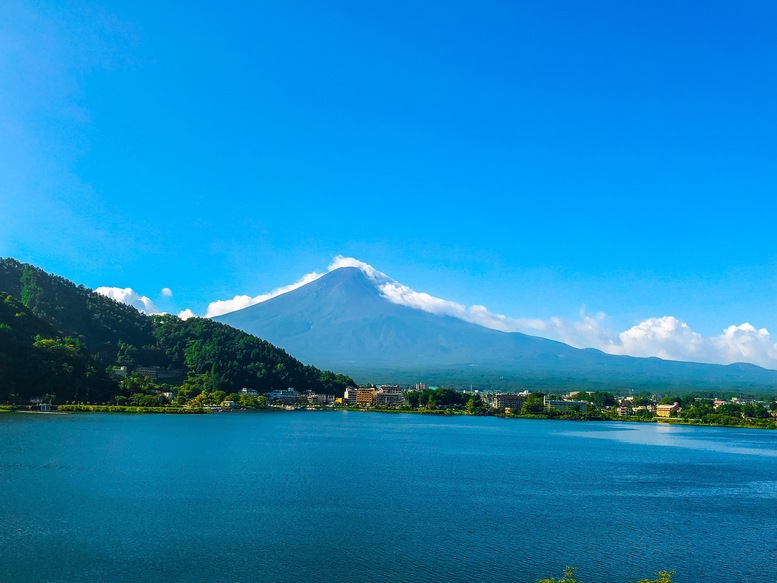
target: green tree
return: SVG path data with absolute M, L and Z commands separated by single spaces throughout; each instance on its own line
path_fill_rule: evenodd
M 657 574 L 660 576 L 656 579 L 641 579 L 635 583 L 672 583 L 671 577 L 674 573 L 674 571 L 661 571 Z
M 412 407 L 415 408 L 419 407 L 421 394 L 417 391 L 406 391 L 404 397 Z
M 567 566 L 564 570 L 564 576 L 560 579 L 552 578 L 546 579 L 542 579 L 538 580 L 538 583 L 583 583 L 583 580 L 576 579 L 575 575 L 576 569 L 575 567 Z
M 532 393 L 527 397 L 522 406 L 521 411 L 522 414 L 540 414 L 545 412 L 544 399 L 545 395 L 541 393 Z
M 132 345 L 119 340 L 116 361 L 119 365 L 126 366 L 131 369 L 137 364 L 136 359 L 138 353 L 138 349 Z
M 612 393 L 598 391 L 591 394 L 591 401 L 598 407 L 607 407 L 614 406 L 618 403 L 615 397 Z

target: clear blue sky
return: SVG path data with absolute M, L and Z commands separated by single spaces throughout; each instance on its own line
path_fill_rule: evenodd
M 746 321 L 777 336 L 777 8 L 776 2 L 498 2 L 178 2 L 62 2 L 6 0 L 0 10 L 0 252 L 90 286 L 131 287 L 171 311 L 189 308 L 202 315 L 210 301 L 265 292 L 325 268 L 336 254 L 356 257 L 415 289 L 518 318 L 576 318 L 583 304 L 591 314 L 603 310 L 616 333 L 651 318 L 673 315 L 706 337 Z M 172 299 L 159 295 L 164 286 L 173 289 Z

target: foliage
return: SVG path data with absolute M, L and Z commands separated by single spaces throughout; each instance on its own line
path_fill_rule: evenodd
M 575 574 L 576 568 L 568 566 L 564 570 L 564 576 L 560 579 L 551 578 L 547 579 L 542 579 L 538 580 L 538 583 L 583 583 L 582 580 L 576 579 Z
M 346 387 L 356 385 L 350 378 L 303 364 L 282 350 L 265 341 L 220 323 L 205 318 L 191 318 L 185 321 L 170 315 L 152 317 L 157 345 L 168 359 L 172 367 L 184 367 L 188 374 L 187 381 L 194 391 L 208 390 L 213 391 L 236 392 L 243 387 L 261 387 L 263 392 L 291 387 L 301 390 L 313 390 L 342 396 Z
M 577 569 L 573 567 L 567 566 L 564 570 L 564 576 L 559 579 L 553 578 L 541 579 L 536 583 L 583 583 L 583 581 L 576 578 L 575 573 Z M 657 579 L 641 579 L 635 583 L 672 583 L 671 577 L 674 573 L 674 571 L 659 571 Z
M 430 410 L 439 410 L 465 408 L 471 397 L 471 395 L 447 388 L 440 388 L 438 389 L 426 389 L 422 391 L 409 391 L 404 395 L 412 407 L 421 407 Z M 477 403 L 473 401 L 473 408 L 478 407 Z
M 532 393 L 527 397 L 522 406 L 521 410 L 521 414 L 540 414 L 545 412 L 544 399 L 545 395 L 541 393 Z
M 262 340 L 222 324 L 199 318 L 183 321 L 174 316 L 147 316 L 130 307 L 29 265 L 10 259 L 0 260 L 0 323 L 0 402 L 27 403 L 45 393 L 56 394 L 59 402 L 112 402 L 141 406 L 157 406 L 168 404 L 163 392 L 175 392 L 183 403 L 201 394 L 209 395 L 210 400 L 249 387 L 264 391 L 290 387 L 341 396 L 347 386 L 354 386 L 353 380 L 346 376 L 304 365 L 284 351 Z M 154 366 L 171 377 L 180 376 L 172 387 L 132 372 L 138 366 Z M 111 375 L 113 366 L 125 366 L 131 373 L 125 378 Z M 250 405 L 261 406 L 255 399 Z
M 635 583 L 672 583 L 671 577 L 674 573 L 674 571 L 661 571 L 657 574 L 660 576 L 656 579 L 641 579 Z

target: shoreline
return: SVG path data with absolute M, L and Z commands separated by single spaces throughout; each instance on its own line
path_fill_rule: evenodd
M 700 420 L 689 420 L 678 418 L 658 418 L 644 419 L 624 417 L 614 418 L 583 419 L 539 414 L 515 415 L 498 414 L 484 415 L 476 415 L 453 410 L 428 410 L 412 409 L 408 410 L 394 409 L 357 408 L 346 407 L 330 408 L 324 407 L 310 408 L 302 407 L 291 411 L 319 412 L 350 411 L 364 413 L 405 414 L 443 416 L 465 416 L 469 417 L 488 416 L 509 419 L 591 422 L 650 423 L 704 427 L 713 427 L 770 430 L 777 430 L 777 422 L 771 422 L 771 426 L 748 424 L 726 424 L 706 423 Z M 140 414 L 195 415 L 221 413 L 231 414 L 250 413 L 290 412 L 282 407 L 270 407 L 258 409 L 212 410 L 206 408 L 188 409 L 181 407 L 151 407 L 104 405 L 60 405 L 65 410 L 41 411 L 6 408 L 0 409 L 0 413 L 15 413 L 45 415 L 69 415 L 75 413 L 111 413 Z

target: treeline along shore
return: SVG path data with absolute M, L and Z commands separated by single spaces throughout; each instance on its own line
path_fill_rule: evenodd
M 0 410 L 13 411 L 198 414 L 220 412 L 307 410 L 353 410 L 366 412 L 493 416 L 508 418 L 638 422 L 777 429 L 777 400 L 738 397 L 717 398 L 706 395 L 675 395 L 669 396 L 647 395 L 619 397 L 609 392 L 579 392 L 551 396 L 541 393 L 493 393 L 467 392 L 444 388 L 403 389 L 395 384 L 348 388 L 343 397 L 293 389 L 275 390 L 260 396 L 256 390 L 244 388 L 238 393 L 226 394 L 222 391 L 201 391 L 182 395 L 170 392 L 155 394 L 151 388 L 131 394 L 129 398 L 117 394 L 112 403 L 66 403 L 57 405 L 43 401 L 34 403 L 0 406 Z

